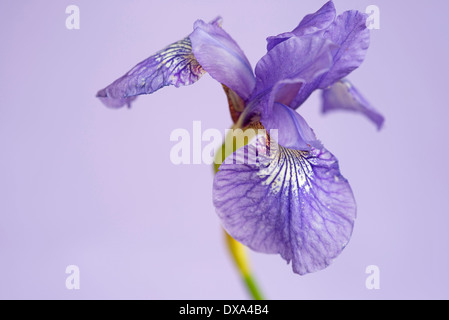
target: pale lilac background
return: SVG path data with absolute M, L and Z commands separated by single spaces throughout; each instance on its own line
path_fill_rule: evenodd
M 292 29 L 304 15 L 319 8 L 325 1 L 98 1 L 1 1 L 0 10 L 0 298 L 141 298 L 246 299 L 246 294 L 225 249 L 219 223 L 211 201 L 212 169 L 207 165 L 177 166 L 170 163 L 170 132 L 177 128 L 191 129 L 193 120 L 201 120 L 204 128 L 226 129 L 230 124 L 225 97 L 220 86 L 207 75 L 194 86 L 180 89 L 168 88 L 150 96 L 139 97 L 132 110 L 109 110 L 94 98 L 96 91 L 124 73 L 136 63 L 168 44 L 188 34 L 197 18 L 208 20 L 219 14 L 224 17 L 224 27 L 238 42 L 254 65 L 265 52 L 265 37 Z M 449 298 L 449 242 L 447 141 L 449 50 L 447 18 L 449 1 L 353 1 L 336 0 L 338 12 L 353 8 L 364 11 L 367 5 L 377 4 L 381 11 L 381 29 L 372 31 L 371 47 L 365 62 L 351 77 L 365 95 L 387 118 L 385 128 L 379 133 L 365 118 L 351 114 L 319 115 L 319 96 L 314 95 L 300 111 L 327 147 L 339 158 L 343 174 L 350 180 L 358 203 L 358 217 L 350 244 L 340 257 L 326 270 L 302 277 L 295 275 L 280 257 L 251 253 L 254 270 L 267 296 L 274 299 L 336 298 L 340 299 Z M 81 291 L 70 291 L 65 288 L 65 267 L 74 263 L 81 268 Z M 381 268 L 381 290 L 370 291 L 365 288 L 365 268 L 372 263 Z M 81 11 L 81 30 L 67 30 L 65 9 L 68 4 L 77 4 Z

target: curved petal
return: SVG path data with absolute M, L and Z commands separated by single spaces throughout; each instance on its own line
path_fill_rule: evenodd
M 287 79 L 301 79 L 305 82 L 309 82 L 321 74 L 327 71 L 332 64 L 331 50 L 336 48 L 334 44 L 330 41 L 321 37 L 307 36 L 300 38 L 296 37 L 286 40 L 271 50 L 264 56 L 260 60 L 257 64 L 255 70 L 257 81 L 255 92 L 256 95 L 272 88 L 278 82 Z
M 317 78 L 313 81 L 302 86 L 298 94 L 291 103 L 291 107 L 297 108 L 317 89 L 325 89 L 346 76 L 360 65 L 364 59 L 369 46 L 370 36 L 369 31 L 366 27 L 366 14 L 356 11 L 347 11 L 337 17 L 337 18 L 321 36 L 328 39 L 338 46 L 332 52 L 332 58 L 333 62 L 328 72 Z
M 285 33 L 272 37 L 267 38 L 267 49 L 268 51 L 280 43 L 284 41 L 293 36 L 302 36 L 314 33 L 326 29 L 334 21 L 336 16 L 336 12 L 335 7 L 331 0 L 324 5 L 317 11 L 304 17 L 299 24 L 293 31 Z
M 322 6 L 319 10 L 312 14 L 306 15 L 299 24 L 292 32 L 297 36 L 301 36 L 317 32 L 318 31 L 323 30 L 330 26 L 332 22 L 334 22 L 336 15 L 336 10 L 334 5 L 332 1 L 328 1 L 327 3 Z
M 352 84 L 348 80 L 344 79 L 337 82 L 327 89 L 323 90 L 322 95 L 323 102 L 322 107 L 322 112 L 325 113 L 335 110 L 346 110 L 360 113 L 364 115 L 376 125 L 378 130 L 382 128 L 384 121 L 384 117 L 376 110 L 368 102 Z
M 223 18 L 221 16 L 217 16 L 217 17 L 213 19 L 213 20 L 208 23 L 210 24 L 218 27 L 222 27 L 223 22 Z
M 237 44 L 223 29 L 216 25 L 208 24 L 201 20 L 195 22 L 193 33 L 190 36 L 194 55 L 201 65 L 213 78 L 234 91 L 244 100 L 248 99 L 255 85 L 255 80 L 251 65 L 241 49 Z
M 257 164 L 222 164 L 214 180 L 213 199 L 216 210 L 226 231 L 235 239 L 256 251 L 267 253 L 278 253 L 288 262 L 292 261 L 293 272 L 302 275 L 324 269 L 342 252 L 350 239 L 356 214 L 356 206 L 351 189 L 347 181 L 340 173 L 336 158 L 326 150 L 313 149 L 308 152 L 293 150 L 279 146 L 270 150 L 270 155 L 263 156 Z M 255 146 L 246 145 L 247 151 Z
M 269 114 L 274 102 L 280 102 L 289 105 L 298 92 L 302 85 L 312 81 L 328 70 L 332 63 L 331 50 L 335 48 L 334 44 L 330 41 L 321 37 L 307 36 L 301 38 L 295 37 L 291 38 L 281 43 L 268 52 L 258 63 L 255 70 L 257 81 L 252 100 L 258 100 L 265 102 L 262 113 Z M 269 95 L 268 100 L 260 97 L 265 95 Z
M 277 45 L 264 56 L 260 60 L 256 66 L 255 70 L 257 82 L 255 88 L 248 104 L 242 115 L 241 123 L 245 124 L 255 115 L 262 115 L 269 116 L 272 110 L 274 102 L 278 102 L 293 108 L 297 107 L 297 98 L 300 93 L 304 91 L 303 87 L 316 83 L 329 69 L 332 65 L 332 50 L 338 48 L 331 41 L 320 36 L 311 35 L 300 37 L 292 37 Z
M 274 36 L 267 37 L 266 42 L 267 40 L 267 52 L 271 50 L 276 46 L 281 43 L 289 39 L 290 38 L 295 36 L 295 34 L 291 32 L 287 32 Z
M 152 93 L 165 86 L 172 85 L 178 87 L 195 83 L 205 72 L 193 55 L 190 39 L 188 37 L 180 41 L 176 42 L 141 62 L 123 76 L 115 81 L 111 84 L 97 93 L 97 97 L 107 106 L 113 108 L 117 108 L 128 105 L 135 99 L 137 95 Z
M 262 124 L 267 130 L 271 131 L 276 128 L 277 132 L 277 141 L 284 147 L 297 150 L 310 150 L 312 147 L 317 148 L 321 148 L 322 146 L 321 142 L 317 139 L 313 131 L 309 126 L 303 117 L 294 110 L 280 103 L 274 103 L 272 112 L 267 116 L 263 115 L 261 119 Z
M 269 117 L 272 111 L 274 103 L 278 102 L 293 108 L 297 95 L 307 83 L 313 82 L 328 70 L 332 63 L 331 50 L 336 47 L 332 42 L 321 37 L 307 36 L 301 38 L 295 37 L 291 38 L 283 42 L 274 48 L 261 58 L 257 65 L 255 70 L 257 82 L 253 93 L 244 111 L 240 120 L 243 125 L 247 124 L 250 119 L 255 115 Z
M 301 106 L 314 91 L 319 88 L 319 85 L 324 75 L 323 75 L 319 77 L 318 77 L 311 82 L 303 85 L 298 93 L 291 103 L 290 106 L 294 109 L 296 109 Z
M 329 71 L 320 83 L 320 88 L 325 88 L 348 75 L 352 71 L 360 66 L 364 59 L 370 42 L 370 33 L 366 26 L 367 15 L 358 11 L 353 10 L 345 12 L 338 16 L 335 21 L 324 34 L 324 37 L 329 39 L 340 47 L 333 52 L 333 65 Z

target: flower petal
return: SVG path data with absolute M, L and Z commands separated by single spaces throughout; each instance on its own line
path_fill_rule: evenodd
M 213 78 L 234 91 L 244 100 L 248 99 L 255 85 L 255 80 L 251 65 L 241 49 L 235 41 L 221 28 L 216 25 L 208 24 L 199 19 L 194 26 L 194 30 L 190 37 L 194 54 L 201 65 Z
M 302 36 L 314 33 L 326 29 L 334 21 L 336 16 L 336 12 L 335 7 L 331 0 L 324 5 L 317 11 L 304 17 L 297 27 L 293 31 L 285 33 L 272 37 L 267 38 L 267 50 L 269 51 L 278 44 L 284 41 L 293 36 Z
M 291 103 L 290 106 L 294 109 L 296 109 L 301 106 L 314 91 L 319 88 L 319 85 L 324 75 L 322 75 L 322 76 L 315 79 L 311 82 L 303 85 L 298 93 Z
M 277 82 L 287 79 L 296 79 L 300 78 L 306 82 L 310 81 L 319 75 L 327 71 L 332 63 L 331 50 L 336 48 L 330 41 L 320 37 L 307 36 L 305 37 L 293 37 L 283 42 L 268 52 L 260 60 L 257 64 L 255 70 L 257 81 L 255 92 L 256 94 L 267 90 L 274 86 Z
M 272 112 L 267 116 L 263 115 L 261 121 L 263 125 L 267 130 L 271 131 L 276 128 L 277 132 L 277 141 L 284 147 L 297 150 L 310 150 L 312 147 L 317 148 L 321 148 L 322 146 L 321 142 L 317 139 L 313 131 L 309 126 L 303 117 L 294 110 L 280 103 L 274 103 Z
M 295 34 L 291 32 L 286 32 L 275 36 L 271 36 L 266 39 L 267 43 L 267 52 L 271 50 L 276 46 L 281 43 L 287 40 L 292 37 L 295 37 Z
M 320 88 L 325 88 L 331 85 L 337 81 L 343 78 L 360 66 L 364 59 L 370 42 L 370 33 L 366 26 L 367 15 L 358 11 L 352 10 L 345 12 L 338 16 L 335 21 L 324 34 L 324 36 L 340 47 L 333 52 L 333 66 L 320 83 Z
M 323 90 L 322 95 L 323 102 L 322 107 L 322 112 L 325 113 L 335 110 L 345 110 L 357 112 L 363 114 L 376 124 L 378 131 L 382 128 L 384 121 L 384 117 L 376 110 L 368 102 L 352 84 L 348 80 L 344 79 L 338 82 L 337 82 L 327 89 Z
M 329 265 L 344 249 L 350 238 L 356 213 L 356 206 L 351 189 L 347 181 L 340 173 L 336 158 L 325 149 L 313 149 L 309 152 L 299 151 L 278 146 L 270 150 L 270 155 L 266 155 L 256 164 L 222 164 L 214 180 L 213 199 L 216 210 L 226 231 L 235 239 L 256 251 L 267 253 L 278 253 L 288 262 L 292 261 L 293 271 L 301 275 L 323 269 Z M 255 146 L 251 144 L 244 147 L 249 153 Z
M 195 83 L 205 72 L 193 55 L 190 39 L 188 37 L 180 41 L 174 43 L 143 61 L 138 64 L 126 74 L 112 83 L 112 84 L 98 92 L 97 97 L 107 106 L 113 108 L 119 108 L 125 105 L 130 106 L 131 101 L 135 99 L 137 95 L 152 93 L 165 86 L 172 85 L 178 87 Z
M 295 97 L 302 84 L 310 82 L 328 70 L 332 63 L 331 50 L 335 48 L 333 43 L 328 40 L 321 37 L 307 36 L 301 38 L 297 37 L 291 38 L 281 43 L 268 52 L 258 63 L 255 70 L 257 81 L 253 96 L 259 96 L 269 94 L 270 96 L 268 103 L 265 107 L 263 113 L 268 114 L 273 103 L 280 102 L 287 104 Z
M 292 32 L 297 36 L 301 36 L 317 32 L 318 31 L 323 30 L 330 26 L 334 22 L 336 15 L 336 10 L 334 5 L 332 1 L 329 1 L 321 7 L 318 11 L 312 14 L 306 15 L 299 24 Z
M 323 37 L 327 38 L 339 47 L 333 50 L 332 55 L 333 62 L 328 72 L 317 78 L 313 81 L 304 85 L 292 102 L 290 106 L 297 109 L 316 89 L 324 89 L 343 78 L 359 66 L 363 61 L 369 46 L 369 40 L 370 38 L 369 31 L 366 27 L 366 15 L 357 11 L 347 11 L 338 16 L 334 23 L 323 33 Z

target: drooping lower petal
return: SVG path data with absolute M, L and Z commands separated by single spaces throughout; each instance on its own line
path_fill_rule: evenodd
M 267 253 L 278 253 L 288 262 L 292 261 L 293 271 L 301 275 L 323 269 L 329 265 L 344 249 L 350 238 L 356 213 L 356 206 L 351 189 L 347 181 L 340 173 L 336 158 L 325 149 L 313 149 L 307 152 L 290 149 L 272 144 L 269 154 L 259 154 L 257 163 L 243 164 L 222 164 L 214 179 L 213 198 L 216 211 L 225 229 L 232 237 L 256 251 Z M 254 148 L 260 151 L 260 147 L 251 144 L 244 147 L 246 152 L 254 152 Z
M 125 105 L 130 106 L 131 101 L 135 99 L 137 95 L 152 93 L 165 86 L 172 85 L 178 87 L 195 83 L 205 72 L 193 54 L 190 40 L 188 37 L 180 41 L 174 43 L 143 61 L 138 64 L 126 74 L 108 86 L 97 93 L 97 97 L 107 106 L 113 108 L 119 108 Z
M 194 55 L 204 69 L 216 80 L 234 91 L 244 100 L 248 99 L 255 85 L 255 80 L 251 65 L 243 52 L 236 42 L 219 26 L 212 24 L 208 24 L 201 20 L 195 22 L 193 33 L 190 36 Z
M 372 106 L 348 80 L 344 79 L 337 82 L 322 92 L 322 112 L 325 113 L 336 110 L 345 110 L 360 113 L 364 115 L 376 125 L 378 130 L 382 128 L 384 121 L 384 117 L 376 110 Z

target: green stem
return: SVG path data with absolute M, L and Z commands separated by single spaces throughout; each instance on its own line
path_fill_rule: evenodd
M 254 301 L 255 300 L 265 300 L 263 296 L 258 287 L 257 283 L 253 277 L 251 276 L 253 275 L 248 275 L 244 277 L 244 280 L 248 290 Z
M 247 255 L 246 247 L 239 242 L 234 239 L 228 234 L 225 231 L 226 241 L 227 245 L 233 259 L 237 268 L 238 269 L 250 295 L 254 300 L 264 300 L 263 296 L 259 288 L 255 279 L 252 274 L 249 262 L 248 253 Z

